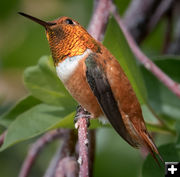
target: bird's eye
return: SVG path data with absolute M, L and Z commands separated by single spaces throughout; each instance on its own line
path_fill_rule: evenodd
M 74 24 L 72 20 L 70 19 L 66 19 L 65 23 L 66 22 L 68 24 Z

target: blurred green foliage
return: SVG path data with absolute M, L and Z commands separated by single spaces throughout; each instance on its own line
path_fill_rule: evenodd
M 50 51 L 46 39 L 43 28 L 32 22 L 19 16 L 16 11 L 22 11 L 31 14 L 44 20 L 50 20 L 62 16 L 70 16 L 79 21 L 83 26 L 87 27 L 92 12 L 93 6 L 92 0 L 82 1 L 84 0 L 54 0 L 50 1 L 46 0 L 34 0 L 30 1 L 24 0 L 9 0 L 7 1 L 3 0 L 0 6 L 0 36 L 0 72 L 2 73 L 10 70 L 13 76 L 15 70 L 23 70 L 28 67 L 24 73 L 24 83 L 28 90 L 29 95 L 17 102 L 10 110 L 6 111 L 10 104 L 9 102 L 5 104 L 0 100 L 0 112 L 7 112 L 0 116 L 0 133 L 7 127 L 8 131 L 4 144 L 1 149 L 2 150 L 10 146 L 7 150 L 0 152 L 0 166 L 1 176 L 6 177 L 17 175 L 28 148 L 29 143 L 32 143 L 39 135 L 48 130 L 59 127 L 73 127 L 73 122 L 74 110 L 76 103 L 67 92 L 62 84 L 56 76 L 52 63 L 52 58 L 43 55 L 50 55 Z M 179 127 L 180 123 L 180 100 L 142 66 L 138 65 L 115 21 L 111 20 L 108 27 L 104 43 L 107 47 L 117 58 L 121 64 L 129 78 L 139 98 L 149 130 L 162 133 L 156 135 L 156 145 L 161 145 L 159 150 L 165 160 L 180 160 L 179 153 L 179 149 L 180 140 L 179 136 L 180 131 Z M 97 145 L 94 176 L 115 177 L 123 176 L 124 177 L 138 177 L 142 174 L 143 177 L 153 176 L 151 174 L 158 174 L 159 177 L 163 176 L 163 169 L 159 169 L 153 158 L 148 156 L 144 162 L 140 155 L 139 151 L 131 147 L 118 136 L 113 129 L 107 128 L 102 128 L 101 124 L 96 121 L 91 121 L 91 128 L 101 127 L 97 131 Z M 143 49 L 161 69 L 176 81 L 180 83 L 180 58 L 177 56 L 160 56 L 163 43 L 164 27 L 164 20 L 147 38 L 141 45 Z M 44 150 L 32 171 L 30 177 L 42 176 L 47 167 L 50 157 L 54 154 L 57 143 L 53 143 Z M 123 14 L 129 2 L 122 0 L 115 0 L 121 14 Z M 164 124 L 162 127 L 157 124 L 157 115 Z M 18 145 L 12 146 L 14 144 Z

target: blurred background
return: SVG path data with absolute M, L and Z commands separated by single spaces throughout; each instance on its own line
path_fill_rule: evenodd
M 87 27 L 92 13 L 93 5 L 93 0 L 9 0 L 1 0 L 0 5 L 0 115 L 4 112 L 20 98 L 28 93 L 23 84 L 23 71 L 28 66 L 35 65 L 40 57 L 44 55 L 50 55 L 50 52 L 46 38 L 44 29 L 40 26 L 28 20 L 17 14 L 18 11 L 27 13 L 44 20 L 50 21 L 61 16 L 69 16 L 75 19 L 85 27 Z M 140 177 L 140 168 L 142 162 L 140 152 L 131 147 L 120 138 L 112 129 L 105 128 L 97 131 L 97 147 L 94 173 L 96 177 L 100 176 L 107 177 L 111 176 L 115 177 L 121 176 L 126 177 L 131 176 L 136 177 Z M 17 176 L 26 153 L 30 144 L 34 140 L 30 140 L 19 144 L 0 153 L 0 177 L 8 177 Z M 155 30 L 141 43 L 142 49 L 149 55 L 160 54 L 162 50 L 163 38 L 165 31 L 165 22 L 162 20 Z M 30 177 L 35 177 L 42 176 L 47 166 L 51 156 L 54 154 L 55 148 L 58 142 L 55 142 L 47 147 L 42 153 L 31 173 Z M 121 16 L 128 6 L 129 0 L 116 0 Z M 169 139 L 166 134 L 166 138 L 162 137 L 160 143 Z M 0 133 L 5 129 L 0 126 Z

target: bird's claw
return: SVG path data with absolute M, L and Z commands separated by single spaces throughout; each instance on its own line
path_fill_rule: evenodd
M 78 105 L 76 112 L 76 114 L 74 119 L 75 127 L 77 127 L 78 129 L 77 123 L 78 119 L 83 118 L 85 118 L 87 123 L 87 127 L 91 126 L 90 125 L 90 122 L 91 114 L 80 105 Z

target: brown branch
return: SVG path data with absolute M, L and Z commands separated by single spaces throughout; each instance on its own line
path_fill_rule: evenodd
M 79 105 L 77 109 L 75 120 L 76 118 L 77 122 L 75 124 L 75 128 L 79 129 L 78 130 L 78 143 L 79 155 L 78 162 L 80 167 L 79 172 L 79 177 L 89 177 L 89 161 L 88 146 L 89 142 L 88 137 L 88 123 L 87 121 L 90 115 L 86 110 Z
M 65 130 L 66 132 L 64 134 L 64 141 L 61 149 L 60 156 L 58 163 L 56 168 L 55 177 L 67 177 L 65 176 L 73 177 L 78 176 L 78 165 L 76 160 L 74 156 L 75 149 L 75 145 L 77 140 L 77 137 L 74 131 L 75 130 Z
M 99 0 L 94 0 L 93 5 L 93 14 L 94 14 L 97 7 L 99 3 Z
M 62 131 L 60 130 L 55 130 L 51 131 L 45 134 L 36 141 L 30 148 L 30 150 L 29 150 L 25 160 L 24 161 L 19 174 L 19 177 L 27 177 L 31 168 L 35 161 L 39 153 L 45 145 L 49 143 L 55 139 L 61 136 L 62 136 Z
M 107 24 L 109 16 L 109 9 L 111 5 L 112 1 L 113 0 L 95 0 L 95 5 L 94 12 L 92 17 L 88 28 L 88 32 L 96 39 L 100 41 L 102 41 L 102 40 L 104 36 L 105 31 Z
M 58 169 L 60 165 L 61 160 L 66 157 L 71 156 L 74 154 L 75 150 L 75 146 L 77 139 L 77 137 L 74 131 L 75 130 L 67 129 L 61 129 L 62 134 L 61 138 L 63 139 L 63 144 L 60 144 L 58 149 L 51 161 L 49 166 L 44 176 L 45 177 L 54 177 L 56 173 L 57 177 L 58 175 Z M 78 172 L 78 169 L 77 170 Z
M 140 49 L 126 28 L 126 27 L 123 23 L 117 11 L 115 6 L 113 4 L 111 9 L 112 13 L 120 27 L 131 49 L 134 54 L 141 63 L 150 71 L 165 85 L 175 94 L 179 97 L 180 97 L 180 87 L 179 83 L 174 82 L 169 76 L 168 76 L 159 68 L 145 55 L 144 54 Z
M 56 172 L 55 177 L 78 177 L 78 174 L 79 170 L 77 160 L 76 161 L 75 157 L 72 157 L 68 156 L 70 157 L 65 157 L 59 162 L 58 167 Z
M 64 158 L 64 157 L 71 156 L 73 155 L 75 151 L 75 147 L 77 140 L 77 136 L 74 130 L 70 129 L 66 129 L 68 130 L 65 130 L 63 140 L 64 138 L 64 140 L 61 150 L 61 156 L 60 160 Z
M 56 153 L 55 154 L 50 162 L 48 167 L 44 175 L 44 177 L 54 177 L 56 170 L 56 169 L 58 165 L 59 160 L 61 157 L 61 151 L 62 147 L 61 149 L 61 143 L 60 143 L 58 148 L 57 149 Z
M 88 130 L 88 155 L 89 171 L 89 177 L 92 177 L 93 175 L 93 169 L 95 156 L 96 142 L 96 132 L 93 128 L 93 130 Z M 77 143 L 76 149 L 76 153 L 79 154 L 79 143 Z
M 4 131 L 0 136 L 0 147 L 3 145 L 5 137 L 7 131 Z
M 78 162 L 80 166 L 79 177 L 89 177 L 89 165 L 88 161 L 89 163 L 88 154 L 88 146 L 87 129 L 87 125 L 86 118 L 82 117 L 83 118 L 79 118 L 78 122 L 77 120 L 78 129 L 79 145 L 79 155 Z

